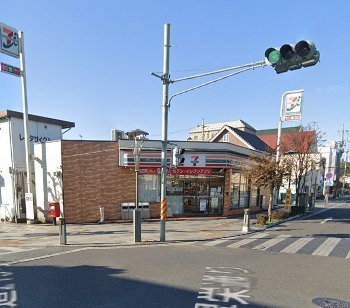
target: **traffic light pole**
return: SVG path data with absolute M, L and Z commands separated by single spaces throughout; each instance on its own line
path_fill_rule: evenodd
M 164 52 L 163 73 L 162 77 L 163 85 L 163 91 L 162 114 L 162 143 L 161 166 L 161 201 L 160 224 L 160 241 L 165 243 L 166 214 L 167 206 L 166 190 L 167 178 L 167 143 L 168 121 L 168 107 L 169 109 L 168 100 L 169 86 L 170 82 L 169 67 L 170 40 L 170 24 L 166 23 L 164 26 Z
M 161 141 L 162 145 L 161 162 L 161 200 L 160 223 L 160 241 L 165 243 L 167 210 L 167 200 L 166 196 L 167 186 L 167 165 L 168 123 L 168 111 L 171 101 L 174 97 L 205 86 L 238 74 L 248 70 L 252 70 L 259 67 L 264 67 L 271 64 L 264 60 L 243 65 L 231 67 L 206 73 L 195 75 L 174 80 L 170 79 L 169 69 L 170 49 L 170 24 L 166 23 L 164 26 L 164 51 L 163 70 L 163 74 L 160 76 L 154 73 L 150 74 L 157 77 L 162 80 L 163 88 L 162 111 L 162 137 Z M 169 100 L 169 84 L 172 83 L 197 78 L 212 75 L 238 69 L 240 70 L 199 85 L 177 93 L 172 95 Z

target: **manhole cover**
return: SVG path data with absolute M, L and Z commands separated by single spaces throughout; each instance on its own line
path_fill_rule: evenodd
M 350 302 L 337 299 L 333 298 L 316 298 L 312 300 L 312 303 L 318 305 L 319 307 L 326 308 L 330 307 L 331 308 L 350 308 Z

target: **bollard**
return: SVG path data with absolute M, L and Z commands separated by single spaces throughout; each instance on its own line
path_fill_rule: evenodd
M 140 208 L 138 208 L 133 210 L 133 219 L 134 237 L 134 242 L 141 242 L 141 225 L 142 213 Z
M 65 245 L 67 244 L 66 227 L 66 223 L 65 218 L 59 218 L 60 223 L 59 234 L 60 245 Z
M 326 193 L 324 197 L 324 206 L 328 206 L 328 193 Z
M 100 206 L 100 218 L 101 216 L 99 223 L 104 223 L 105 216 L 104 212 L 105 213 L 104 211 L 104 207 L 102 206 Z
M 242 232 L 249 232 L 250 230 L 250 209 L 245 209 L 244 212 L 244 218 L 243 223 Z

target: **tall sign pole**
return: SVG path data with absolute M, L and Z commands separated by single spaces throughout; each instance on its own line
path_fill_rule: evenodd
M 164 26 L 164 51 L 163 74 L 162 76 L 163 86 L 162 117 L 162 144 L 161 167 L 161 200 L 160 223 L 160 241 L 165 243 L 165 231 L 167 212 L 167 200 L 166 195 L 167 187 L 167 150 L 168 118 L 169 96 L 168 98 L 170 78 L 169 71 L 169 64 L 170 42 L 170 24 L 166 23 Z
M 31 153 L 30 146 L 29 134 L 28 111 L 27 97 L 26 80 L 25 60 L 24 47 L 24 35 L 22 31 L 19 32 L 20 50 L 20 66 L 22 74 L 21 73 L 22 91 L 23 113 L 24 126 L 25 146 L 26 158 L 27 180 L 27 193 L 31 193 L 32 172 L 31 168 L 30 151 Z
M 26 78 L 24 47 L 24 36 L 22 31 L 18 31 L 14 28 L 1 23 L 0 24 L 0 52 L 16 58 L 20 58 L 20 69 L 4 63 L 1 63 L 0 71 L 19 77 L 21 77 L 22 85 L 23 114 L 25 142 L 25 153 L 27 177 L 27 192 L 25 196 L 26 204 L 26 218 L 28 219 L 27 223 L 34 223 L 34 218 L 33 196 L 31 192 L 32 175 L 31 160 L 31 153 L 29 135 L 28 112 L 27 101 Z
M 282 126 L 282 122 L 285 120 L 283 116 L 286 111 L 285 110 L 285 101 L 288 96 L 292 95 L 296 95 L 297 99 L 299 96 L 300 100 L 302 100 L 304 90 L 302 89 L 303 90 L 298 90 L 288 91 L 284 93 L 283 94 L 281 98 L 280 114 L 279 121 L 276 150 L 276 162 L 279 163 L 280 157 L 281 136 Z M 278 204 L 279 191 L 278 187 L 274 187 L 274 204 Z M 296 120 L 300 120 L 300 114 L 294 119 Z M 299 101 L 300 104 L 302 102 L 300 101 Z

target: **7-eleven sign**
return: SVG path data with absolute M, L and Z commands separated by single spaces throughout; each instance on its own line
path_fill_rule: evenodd
M 19 58 L 20 54 L 19 43 L 19 37 L 18 32 L 16 29 L 1 23 L 0 24 L 0 52 L 4 53 L 10 56 L 17 58 Z

